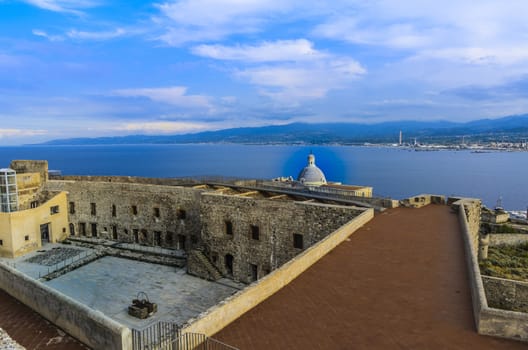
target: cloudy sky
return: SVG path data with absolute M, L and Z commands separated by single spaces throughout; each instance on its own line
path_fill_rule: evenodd
M 528 112 L 528 1 L 410 0 L 334 1 L 302 0 L 169 0 L 154 1 L 118 0 L 0 0 L 0 144 L 15 144 L 67 137 L 139 134 L 174 134 L 232 127 L 303 122 L 345 121 L 370 123 L 397 119 L 463 121 L 482 118 L 491 118 Z

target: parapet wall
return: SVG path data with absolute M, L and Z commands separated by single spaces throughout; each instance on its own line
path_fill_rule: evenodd
M 525 243 L 528 243 L 528 235 L 526 234 L 491 234 L 489 235 L 490 241 L 489 245 L 491 246 L 508 245 L 517 245 Z
M 447 200 L 458 213 L 464 241 L 466 263 L 468 268 L 469 278 L 472 300 L 474 318 L 477 330 L 481 334 L 519 340 L 528 341 L 528 314 L 519 312 L 502 310 L 489 307 L 485 292 L 483 280 L 481 277 L 480 270 L 478 263 L 478 249 L 480 212 L 481 204 L 480 200 L 472 199 L 451 198 Z
M 357 230 L 374 217 L 374 209 L 364 209 L 362 213 L 339 228 L 316 244 L 312 246 L 288 262 L 253 284 L 221 303 L 208 310 L 197 319 L 189 321 L 189 323 L 183 327 L 182 333 L 201 333 L 211 336 L 215 334 L 245 313 L 281 289 L 306 270 Z
M 45 285 L 28 277 L 14 269 L 0 262 L 0 288 L 40 314 L 54 324 L 93 349 L 125 350 L 132 349 L 131 330 L 119 324 L 98 311 L 93 310 Z
M 518 281 L 487 276 L 482 276 L 484 286 L 488 304 L 491 307 L 506 310 L 512 310 L 525 313 L 528 312 L 528 282 Z

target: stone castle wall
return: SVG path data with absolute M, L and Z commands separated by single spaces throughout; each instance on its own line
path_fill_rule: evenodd
M 200 221 L 200 190 L 183 187 L 130 183 L 84 181 L 52 180 L 46 184 L 46 189 L 68 191 L 68 212 L 70 224 L 69 230 L 72 235 L 104 238 L 124 242 L 134 242 L 142 244 L 183 249 L 189 249 L 194 245 L 199 245 Z
M 266 200 L 255 200 L 251 198 L 204 193 L 202 197 L 202 238 L 207 249 L 205 253 L 220 272 L 225 275 L 231 275 L 236 280 L 248 283 L 260 278 L 280 266 L 363 212 L 363 210 L 351 207 L 301 202 Z M 258 235 L 253 231 L 258 229 Z

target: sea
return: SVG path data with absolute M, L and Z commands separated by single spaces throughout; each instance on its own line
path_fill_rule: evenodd
M 493 208 L 498 204 L 508 210 L 525 210 L 528 205 L 528 189 L 526 185 L 528 170 L 528 152 L 490 152 L 476 153 L 469 150 L 451 150 L 423 151 L 394 147 L 274 145 L 200 144 L 168 145 L 140 145 L 24 146 L 0 147 L 0 168 L 9 166 L 12 159 L 47 159 L 51 170 L 60 170 L 63 175 L 118 175 L 152 177 L 199 177 L 208 176 L 267 179 L 291 176 L 295 179 L 307 161 L 307 156 L 312 152 L 316 158 L 316 164 L 325 173 L 327 180 L 345 184 L 373 186 L 375 196 L 399 199 L 423 193 L 481 198 L 486 206 Z

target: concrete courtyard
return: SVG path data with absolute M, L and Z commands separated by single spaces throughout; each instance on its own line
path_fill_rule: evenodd
M 180 268 L 120 258 L 108 256 L 98 259 L 63 275 L 42 283 L 102 313 L 127 327 L 141 329 L 161 320 L 182 324 L 245 287 L 228 279 L 222 279 L 217 282 L 208 281 L 186 274 L 185 268 Z M 72 245 L 58 244 L 47 244 L 37 251 L 15 259 L 0 258 L 1 261 L 34 279 L 38 279 L 52 271 L 59 269 L 94 255 L 94 249 Z M 158 310 L 154 315 L 143 320 L 128 315 L 128 307 L 140 292 L 146 292 L 150 301 L 158 304 Z

